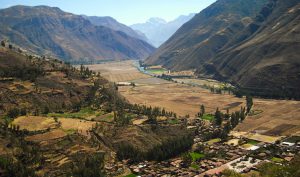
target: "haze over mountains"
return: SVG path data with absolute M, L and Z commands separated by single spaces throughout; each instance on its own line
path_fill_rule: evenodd
M 215 3 L 195 16 L 193 19 L 184 25 L 165 43 L 150 57 L 146 61 L 147 64 L 161 64 L 165 67 L 175 70 L 197 69 L 198 76 L 211 77 L 221 80 L 230 81 L 238 86 L 254 92 L 259 95 L 270 96 L 285 96 L 300 97 L 296 90 L 300 88 L 300 79 L 299 70 L 300 66 L 299 53 L 300 44 L 299 25 L 299 0 L 286 1 L 282 0 L 273 0 L 269 1 L 265 0 L 220 0 Z
M 132 37 L 121 31 L 116 31 L 104 26 L 96 26 L 81 16 L 65 12 L 57 8 L 45 6 L 30 7 L 26 6 L 15 6 L 7 9 L 0 10 L 0 20 L 1 24 L 0 33 L 0 38 L 5 39 L 24 47 L 34 52 L 45 55 L 49 55 L 60 58 L 64 60 L 73 62 L 75 61 L 80 62 L 106 60 L 133 59 L 141 59 L 145 58 L 154 51 L 154 48 L 146 42 L 137 38 Z
M 151 44 L 152 44 L 156 47 L 158 47 L 163 43 L 177 31 L 181 26 L 192 18 L 193 18 L 195 14 L 190 14 L 188 15 L 182 15 L 175 19 L 175 20 L 168 22 L 161 18 L 150 18 L 147 22 L 143 23 L 140 23 L 132 25 L 130 27 L 145 34 L 148 39 L 149 39 Z
M 143 40 L 149 43 L 150 43 L 146 36 L 143 33 L 139 32 L 138 32 L 123 24 L 119 22 L 113 18 L 108 16 L 104 17 L 92 16 L 87 16 L 83 15 L 83 17 L 87 19 L 93 24 L 97 26 L 104 26 L 112 29 L 116 31 L 120 31 L 125 33 L 130 36 L 136 38 Z

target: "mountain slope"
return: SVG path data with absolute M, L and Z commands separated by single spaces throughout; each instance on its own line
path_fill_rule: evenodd
M 1 24 L 0 33 L 1 38 L 9 39 L 12 42 L 25 47 L 34 52 L 45 55 L 51 55 L 69 61 L 82 61 L 110 60 L 130 58 L 137 59 L 142 59 L 148 56 L 154 49 L 151 45 L 141 40 L 129 36 L 122 32 L 112 30 L 106 27 L 100 27 L 92 25 L 89 21 L 80 16 L 64 12 L 59 9 L 45 6 L 30 7 L 24 6 L 15 6 L 7 9 L 0 10 L 0 20 Z
M 139 39 L 143 40 L 149 43 L 149 41 L 146 36 L 142 33 L 139 33 L 135 31 L 129 27 L 123 24 L 118 22 L 118 21 L 111 17 L 107 16 L 108 17 L 89 16 L 83 16 L 84 18 L 88 20 L 94 25 L 98 26 L 102 26 L 110 28 L 116 31 L 120 31 L 125 33 L 129 36 Z
M 255 16 L 267 1 L 268 0 L 219 0 L 196 15 L 193 19 L 186 23 L 167 41 L 150 57 L 146 61 L 147 64 L 161 64 L 169 68 L 177 70 L 181 70 L 195 68 L 202 63 L 216 54 L 219 49 L 223 47 L 235 34 L 238 30 L 239 31 L 251 22 L 251 17 Z
M 143 23 L 131 25 L 131 29 L 132 28 L 145 34 L 150 41 L 154 46 L 158 47 L 163 43 L 177 31 L 181 26 L 192 18 L 196 14 L 192 14 L 185 16 L 183 15 L 172 21 L 168 22 L 162 19 L 158 18 L 153 18 L 149 19 L 146 23 Z
M 223 51 L 204 65 L 199 68 L 197 72 L 201 75 L 209 75 L 216 78 L 228 80 L 256 95 L 272 97 L 295 98 L 300 98 L 299 90 L 300 88 L 300 62 L 299 58 L 300 54 L 300 2 L 297 0 L 283 1 L 285 0 L 271 0 L 269 4 L 265 6 L 250 25 L 242 31 L 227 45 Z

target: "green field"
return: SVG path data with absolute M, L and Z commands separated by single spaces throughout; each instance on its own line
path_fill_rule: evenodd
M 285 160 L 280 158 L 274 157 L 270 160 L 276 163 L 280 163 L 284 161 Z
M 191 167 L 196 170 L 199 170 L 200 166 L 199 168 L 199 165 L 193 163 L 192 165 L 191 163 Z
M 198 153 L 194 152 L 193 152 L 189 153 L 189 154 L 193 162 L 197 161 L 197 160 L 205 157 L 205 155 L 203 154 Z
M 260 142 L 253 140 L 249 140 L 248 139 L 247 144 L 256 145 Z
M 134 174 L 130 174 L 125 176 L 123 177 L 136 177 L 138 176 Z
M 214 119 L 214 115 L 208 114 L 204 114 L 202 117 L 203 120 L 213 121 Z
M 168 119 L 168 123 L 171 124 L 178 124 L 179 122 L 179 120 L 177 119 Z

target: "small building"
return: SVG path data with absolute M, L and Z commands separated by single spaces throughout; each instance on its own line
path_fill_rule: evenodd
M 281 145 L 286 146 L 290 146 L 290 147 L 295 145 L 295 143 L 287 142 L 282 142 Z

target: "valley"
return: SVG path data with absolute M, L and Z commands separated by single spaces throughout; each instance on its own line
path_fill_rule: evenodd
M 204 104 L 207 112 L 213 114 L 218 107 L 224 114 L 228 108 L 230 112 L 239 111 L 241 106 L 245 107 L 245 98 L 239 98 L 233 95 L 211 93 L 210 89 L 205 89 L 199 86 L 210 85 L 217 87 L 223 84 L 219 82 L 211 80 L 195 79 L 174 79 L 178 83 L 158 78 L 141 72 L 137 69 L 135 61 L 126 61 L 124 62 L 114 62 L 103 64 L 88 66 L 90 68 L 95 71 L 100 72 L 107 79 L 113 82 L 119 83 L 126 82 L 135 84 L 135 86 L 125 85 L 118 86 L 118 91 L 130 102 L 134 104 L 148 105 L 154 107 L 156 106 L 163 107 L 167 110 L 175 112 L 180 116 L 184 116 L 189 115 L 192 120 L 199 111 L 200 105 Z M 236 127 L 237 131 L 266 133 L 268 135 L 274 136 L 300 134 L 300 101 L 263 99 L 259 98 L 254 98 L 253 113 L 249 115 L 245 121 Z
M 44 6 L 30 0 L 25 2 L 10 2 L 11 6 L 7 5 L 0 4 L 0 99 L 0 177 L 299 177 L 300 155 L 300 49 L 300 4 L 299 0 L 230 0 L 180 1 L 139 0 L 109 1 L 73 2 L 45 2 Z M 179 14 L 191 14 L 186 16 Z

